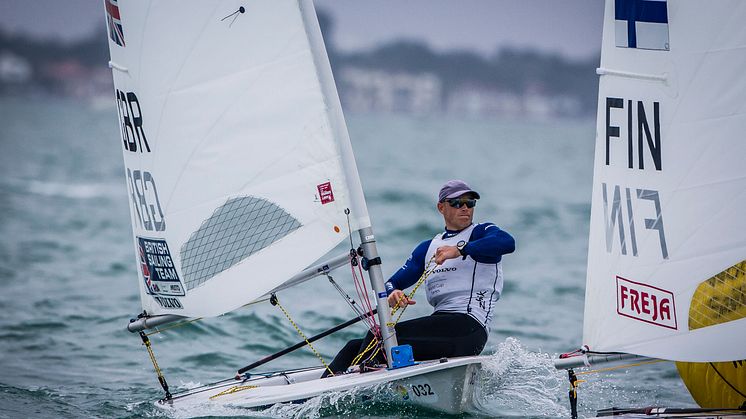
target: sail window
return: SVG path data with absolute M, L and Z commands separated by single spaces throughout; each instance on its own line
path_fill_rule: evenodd
M 300 222 L 277 205 L 264 199 L 253 197 L 230 198 L 225 204 L 215 210 L 211 217 L 205 220 L 198 230 L 194 232 L 181 248 L 182 267 L 186 288 L 190 290 L 201 285 L 219 273 L 235 265 L 244 259 L 276 242 L 301 226 Z

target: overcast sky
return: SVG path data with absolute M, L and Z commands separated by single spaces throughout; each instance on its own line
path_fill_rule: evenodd
M 364 49 L 389 41 L 402 38 L 423 40 L 437 50 L 468 49 L 489 55 L 502 46 L 529 47 L 545 51 L 554 51 L 573 58 L 584 58 L 599 52 L 603 14 L 603 0 L 313 0 L 317 8 L 322 9 L 332 16 L 334 20 L 336 46 L 343 50 Z M 15 33 L 19 32 L 69 40 L 88 35 L 104 22 L 103 0 L 0 0 L 0 28 Z

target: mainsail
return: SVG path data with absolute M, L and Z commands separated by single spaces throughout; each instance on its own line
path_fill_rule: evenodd
M 596 144 L 583 335 L 584 342 L 592 351 L 628 353 L 678 361 L 703 362 L 746 359 L 746 201 L 746 79 L 743 72 L 746 67 L 746 3 L 742 1 L 692 1 L 606 0 L 603 35 Z
M 303 0 L 225 1 L 106 1 L 110 47 L 138 269 L 142 307 L 149 315 L 170 314 L 192 317 L 215 316 L 237 308 L 260 297 L 304 269 L 348 236 L 348 220 L 353 231 L 371 226 L 343 117 L 312 2 Z

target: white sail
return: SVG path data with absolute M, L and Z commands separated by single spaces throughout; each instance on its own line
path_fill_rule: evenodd
M 345 209 L 349 208 L 352 231 L 371 226 L 331 72 L 312 3 L 298 0 L 230 1 L 106 1 L 110 51 L 122 136 L 124 158 L 138 266 L 142 307 L 149 314 L 175 314 L 193 317 L 218 315 L 246 304 L 291 278 L 347 237 L 348 225 Z
M 696 362 L 746 359 L 746 234 L 746 75 L 746 3 L 740 0 L 694 1 L 606 0 L 603 35 L 595 159 L 583 339 L 592 351 L 623 352 L 665 359 Z

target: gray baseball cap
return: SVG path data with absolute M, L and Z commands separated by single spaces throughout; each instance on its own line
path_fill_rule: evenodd
M 467 184 L 461 180 L 454 179 L 446 182 L 440 190 L 438 198 L 438 202 L 442 202 L 448 199 L 455 198 L 460 196 L 466 193 L 472 193 L 478 200 L 481 196 L 475 191 Z

